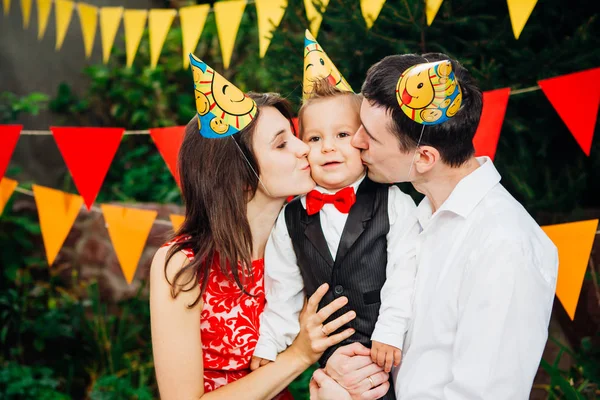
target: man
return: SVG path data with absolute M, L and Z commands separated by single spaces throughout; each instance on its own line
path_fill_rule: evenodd
M 403 358 L 394 378 L 394 389 L 398 400 L 447 399 L 527 399 L 547 340 L 547 330 L 554 298 L 558 264 L 557 249 L 526 211 L 500 184 L 500 176 L 489 157 L 475 158 L 472 140 L 479 122 L 482 106 L 482 94 L 466 70 L 457 62 L 442 54 L 388 56 L 370 68 L 362 88 L 361 127 L 353 139 L 353 146 L 360 148 L 371 179 L 380 182 L 410 182 L 425 197 L 416 210 L 421 232 L 416 240 L 417 271 L 412 320 L 403 348 Z M 311 384 L 312 397 L 342 399 L 350 393 L 355 399 L 372 387 L 362 398 L 377 398 L 386 378 L 380 374 L 368 375 L 373 369 L 364 349 L 356 343 L 339 349 L 330 359 L 324 371 L 317 371 Z

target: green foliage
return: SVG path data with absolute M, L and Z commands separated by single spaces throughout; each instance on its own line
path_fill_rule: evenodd
M 46 367 L 31 367 L 9 362 L 2 366 L 0 370 L 0 392 L 5 400 L 67 400 L 71 398 L 67 395 L 56 390 L 60 383 L 53 377 L 53 370 Z
M 37 115 L 40 111 L 46 107 L 46 103 L 49 99 L 46 94 L 34 92 L 26 96 L 20 97 L 10 92 L 2 92 L 0 95 L 0 123 L 2 124 L 11 123 L 17 120 L 20 114 L 28 114 Z

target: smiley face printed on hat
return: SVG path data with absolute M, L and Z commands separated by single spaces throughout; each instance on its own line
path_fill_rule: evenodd
M 312 91 L 312 83 L 319 79 L 327 79 L 331 85 L 335 86 L 339 89 L 345 91 L 353 91 L 350 86 L 321 47 L 308 30 L 305 31 L 304 64 L 303 93 L 305 99 Z
M 255 101 L 248 97 L 238 88 L 230 82 L 192 54 L 190 54 L 190 63 L 193 73 L 197 112 L 199 120 L 199 130 L 202 135 L 209 138 L 221 138 L 237 133 L 248 125 L 255 117 L 257 109 Z
M 449 60 L 443 61 L 420 64 L 411 67 L 404 71 L 398 80 L 396 88 L 396 98 L 401 109 L 409 118 L 418 123 L 425 125 L 431 125 L 443 123 L 456 114 L 461 105 L 461 91 Z

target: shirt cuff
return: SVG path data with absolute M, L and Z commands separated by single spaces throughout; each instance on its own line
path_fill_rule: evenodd
M 258 357 L 272 361 L 275 361 L 277 354 L 276 346 L 272 342 L 267 339 L 263 339 L 263 337 L 260 337 L 255 348 L 253 355 L 254 357 Z
M 394 331 L 392 332 L 387 329 L 379 327 L 376 325 L 370 340 L 386 344 L 397 348 L 402 350 L 406 331 L 403 327 L 395 327 Z

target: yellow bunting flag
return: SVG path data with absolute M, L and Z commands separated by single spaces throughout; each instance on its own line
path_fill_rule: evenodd
M 52 0 L 36 0 L 37 5 L 38 27 L 38 40 L 41 40 L 44 36 L 47 25 L 49 18 L 50 12 L 51 10 Z
M 29 26 L 31 12 L 32 4 L 32 0 L 21 0 L 21 7 L 22 11 L 23 23 L 24 28 L 28 28 Z
M 112 205 L 102 204 L 101 207 L 107 226 L 108 232 L 123 272 L 128 284 L 131 284 L 147 239 L 155 219 L 157 215 L 156 211 L 128 208 Z
M 9 14 L 10 10 L 11 1 L 9 0 L 3 0 L 3 6 L 4 14 L 5 16 Z
M 202 5 L 198 5 L 179 8 L 179 15 L 182 34 L 183 58 L 183 65 L 184 69 L 187 69 L 189 65 L 189 53 L 194 53 L 204 27 L 210 8 L 210 4 L 204 4 Z
M 123 12 L 123 7 L 102 7 L 100 10 L 100 21 L 103 55 L 103 63 L 105 64 L 108 62 L 113 44 L 120 24 Z
M 74 5 L 73 1 L 67 0 L 55 0 L 55 7 L 56 27 L 57 31 L 56 34 L 56 45 L 55 49 L 58 50 L 61 48 L 69 26 L 73 11 Z
M 258 21 L 259 43 L 259 52 L 260 58 L 263 58 L 265 54 L 273 36 L 273 32 L 277 29 L 283 17 L 288 4 L 288 0 L 256 0 L 255 4 L 257 12 Z
M 327 5 L 328 7 L 329 0 L 304 0 L 307 18 L 309 22 L 309 30 L 316 39 L 322 20 L 323 16 L 321 15 L 325 12 Z M 318 2 L 316 3 L 322 5 L 321 10 L 318 10 L 313 2 L 314 1 Z
M 180 227 L 183 223 L 185 219 L 185 216 L 173 214 L 170 214 L 170 220 L 173 226 L 173 231 L 177 232 Z M 1 208 L 0 210 L 1 212 Z
M 18 183 L 17 181 L 7 178 L 0 178 L 0 215 L 2 215 L 4 208 L 8 202 Z M 170 219 L 173 221 L 173 218 Z
M 518 39 L 538 0 L 507 0 L 508 8 L 514 35 L 516 39 Z
M 149 39 L 150 49 L 151 67 L 155 68 L 157 65 L 161 51 L 173 20 L 177 14 L 177 11 L 173 9 L 152 9 L 149 13 Z
M 546 226 L 541 227 L 558 248 L 559 264 L 556 292 L 557 296 L 570 317 L 573 321 L 585 274 L 589 261 L 590 256 L 598 225 L 598 220 L 590 220 L 577 222 Z
M 52 265 L 80 211 L 83 204 L 83 198 L 80 196 L 41 186 L 33 185 L 34 197 L 38 212 L 41 231 L 49 267 Z
M 425 8 L 427 23 L 428 26 L 430 26 L 438 12 L 443 0 L 425 0 Z
M 84 45 L 86 57 L 88 59 L 91 55 L 94 43 L 97 26 L 98 12 L 97 7 L 84 3 L 77 3 L 78 11 L 82 33 L 84 41 Z
M 127 66 L 131 67 L 135 58 L 144 30 L 146 23 L 148 10 L 126 9 L 123 18 L 124 22 L 125 34 L 126 50 Z
M 360 3 L 362 15 L 365 20 L 368 30 L 372 27 L 376 19 L 377 19 L 382 8 L 385 3 L 385 0 L 361 0 Z
M 214 10 L 222 57 L 224 68 L 228 70 L 237 34 L 247 1 L 245 0 L 232 0 L 230 1 L 219 1 L 214 4 Z

